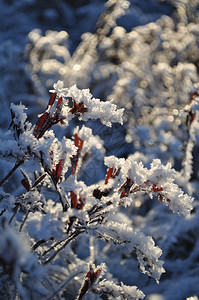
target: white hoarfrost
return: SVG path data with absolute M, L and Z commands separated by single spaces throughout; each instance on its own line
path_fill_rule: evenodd
M 159 159 L 154 159 L 151 164 L 149 169 L 145 167 L 142 162 L 134 161 L 133 156 L 128 158 L 124 161 L 124 159 L 119 159 L 111 156 L 109 157 L 105 157 L 105 163 L 109 168 L 111 167 L 115 169 L 121 168 L 121 170 L 118 177 L 116 177 L 117 186 L 125 183 L 127 179 L 131 179 L 131 184 L 129 192 L 130 194 L 134 192 L 140 191 L 144 191 L 149 194 L 150 198 L 154 195 L 160 195 L 159 199 L 169 206 L 172 211 L 183 215 L 188 216 L 193 208 L 193 197 L 187 195 L 183 191 L 175 182 L 178 176 L 177 172 L 172 168 L 170 163 L 163 165 Z
M 110 298 L 108 299 L 118 299 L 116 300 L 124 299 L 133 300 L 144 299 L 145 296 L 143 292 L 139 290 L 136 286 L 128 286 L 121 283 L 121 286 L 111 281 L 104 280 L 99 283 L 99 284 L 95 289 L 96 292 L 100 294 L 102 293 L 103 294 L 109 295 Z
M 50 92 L 55 92 L 57 93 L 59 97 L 65 97 L 63 98 L 71 97 L 73 101 L 78 104 L 84 103 L 83 104 L 87 111 L 81 114 L 80 120 L 86 121 L 89 119 L 99 120 L 105 125 L 111 127 L 111 123 L 117 122 L 121 124 L 123 124 L 123 115 L 124 109 L 117 109 L 117 105 L 113 104 L 113 100 L 105 102 L 100 101 L 100 99 L 93 98 L 92 94 L 91 94 L 89 89 L 81 89 L 83 90 L 78 89 L 76 85 L 74 85 L 70 88 L 64 88 L 64 86 L 63 82 L 59 81 L 53 86 L 54 88 L 55 89 Z M 68 106 L 64 106 L 64 109 L 66 109 L 66 114 L 68 114 L 69 110 Z
M 162 267 L 164 262 L 158 259 L 162 254 L 162 250 L 156 246 L 152 238 L 145 236 L 142 232 L 135 230 L 131 227 L 126 224 L 119 223 L 110 221 L 96 230 L 101 236 L 103 239 L 107 240 L 116 244 L 125 245 L 130 252 L 135 251 L 139 262 L 139 268 L 142 273 L 146 274 L 150 277 L 153 277 L 158 283 L 160 278 L 161 274 L 165 272 L 164 268 Z
M 25 122 L 27 118 L 27 115 L 24 111 L 28 109 L 23 105 L 22 104 L 16 105 L 12 103 L 10 107 L 12 112 L 14 112 L 15 116 L 14 115 L 13 121 L 16 125 L 17 124 L 23 125 Z
M 1 219 L 0 238 L 0 272 L 6 282 L 8 273 L 10 273 L 15 282 L 12 289 L 16 289 L 22 299 L 36 298 L 49 299 L 55 296 L 62 297 L 63 293 L 70 293 L 70 289 L 78 295 L 76 299 L 80 299 L 87 293 L 106 294 L 111 299 L 144 299 L 144 294 L 136 286 L 118 285 L 102 261 L 107 261 L 106 252 L 112 243 L 122 248 L 125 254 L 136 254 L 140 271 L 159 282 L 162 273 L 164 273 L 163 262 L 160 258 L 162 251 L 155 243 L 153 239 L 131 226 L 131 219 L 122 212 L 119 207 L 129 205 L 135 200 L 139 192 L 144 192 L 150 196 L 157 196 L 160 202 L 164 202 L 174 212 L 187 216 L 191 212 L 193 199 L 182 191 L 175 182 L 178 173 L 169 164 L 163 165 L 159 159 L 151 159 L 149 169 L 144 165 L 147 161 L 144 155 L 137 153 L 126 158 L 118 158 L 113 155 L 104 158 L 105 150 L 102 142 L 98 136 L 93 136 L 92 129 L 85 126 L 76 126 L 71 138 L 62 137 L 60 141 L 56 136 L 52 126 L 59 123 L 67 125 L 69 120 L 76 116 L 81 120 L 86 121 L 90 119 L 98 120 L 109 127 L 114 122 L 123 124 L 123 109 L 118 109 L 112 101 L 103 102 L 93 97 L 88 89 L 79 90 L 75 84 L 70 88 L 65 88 L 63 82 L 59 81 L 54 85 L 54 92 L 58 93 L 51 96 L 46 112 L 40 115 L 35 126 L 26 121 L 25 106 L 21 105 L 11 105 L 12 115 L 11 129 L 14 137 L 7 141 L 7 149 L 2 140 L 0 153 L 3 158 L 11 158 L 16 164 L 9 174 L 8 179 L 20 165 L 22 174 L 18 181 L 19 185 L 13 196 L 3 191 L 0 194 L 0 215 Z M 103 179 L 98 179 L 98 183 L 90 185 L 83 181 L 86 176 L 94 177 L 92 172 Z M 71 273 L 79 264 L 83 266 L 81 274 Z M 103 170 L 103 158 L 108 171 L 104 181 L 104 170 L 99 172 L 99 165 Z M 46 265 L 44 277 L 40 271 L 42 265 Z M 108 246 L 103 245 L 97 238 L 107 242 Z M 25 235 L 29 240 L 27 244 L 22 239 Z M 109 1 L 109 4 L 117 5 L 116 1 Z M 90 271 L 85 271 L 87 263 L 90 267 Z M 124 5 L 128 7 L 128 2 L 124 0 Z M 93 164 L 90 172 L 89 163 Z M 122 254 L 118 251 L 118 257 Z M 94 265 L 95 260 L 98 266 Z

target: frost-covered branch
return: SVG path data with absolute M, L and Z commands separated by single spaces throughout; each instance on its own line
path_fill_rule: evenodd
M 131 225 L 126 215 L 127 223 L 117 220 L 121 207 L 134 204 L 136 196 L 145 194 L 152 198 L 153 196 L 170 207 L 171 211 L 187 216 L 191 213 L 193 198 L 184 193 L 176 183 L 177 172 L 172 168 L 170 163 L 163 165 L 159 159 L 153 159 L 149 168 L 145 167 L 143 163 L 131 155 L 125 159 L 112 156 L 104 157 L 105 153 L 102 140 L 97 136 L 93 136 L 92 129 L 78 123 L 70 137 L 57 138 L 55 125 L 70 126 L 70 121 L 74 118 L 78 121 L 98 120 L 103 124 L 110 127 L 115 122 L 123 124 L 123 109 L 118 109 L 112 100 L 104 102 L 94 98 L 88 89 L 79 90 L 75 84 L 69 88 L 64 87 L 63 82 L 59 81 L 55 85 L 45 111 L 38 118 L 35 125 L 27 121 L 26 109 L 24 105 L 11 105 L 11 117 L 10 132 L 8 146 L 13 149 L 7 149 L 2 140 L 1 158 L 11 162 L 16 161 L 15 166 L 1 182 L 2 190 L 5 183 L 17 169 L 21 166 L 19 174 L 17 192 L 12 194 L 1 192 L 0 197 L 0 221 L 2 236 L 0 245 L 0 273 L 3 279 L 7 279 L 22 299 L 37 298 L 51 299 L 64 293 L 71 288 L 77 300 L 82 299 L 87 293 L 104 294 L 117 299 L 143 299 L 144 295 L 136 286 L 118 285 L 112 282 L 108 269 L 103 262 L 99 252 L 95 253 L 97 247 L 89 246 L 89 239 L 96 239 L 96 243 L 106 243 L 109 247 L 113 244 L 127 252 L 136 254 L 140 271 L 159 282 L 161 275 L 165 270 L 161 259 L 162 251 L 155 243 L 153 239 Z M 107 166 L 106 176 L 102 171 L 104 179 L 95 184 L 87 185 L 82 178 L 82 174 L 88 173 L 87 165 L 96 158 Z M 91 255 L 85 258 L 80 258 L 82 254 L 86 247 Z M 21 243 L 23 236 L 27 237 L 27 242 Z M 88 271 L 85 270 L 85 261 L 90 267 Z M 103 253 L 105 247 L 100 244 Z M 34 281 L 34 289 L 30 288 Z M 79 263 L 80 267 L 74 272 Z
M 190 98 L 189 103 L 185 106 L 183 112 L 181 113 L 186 115 L 186 122 L 187 130 L 188 134 L 187 141 L 185 144 L 185 152 L 184 156 L 182 173 L 185 177 L 188 182 L 190 180 L 193 173 L 193 149 L 196 142 L 196 138 L 199 134 L 198 129 L 199 122 L 198 124 L 199 116 L 198 117 L 199 104 L 199 88 L 197 88 L 192 94 Z
M 162 253 L 161 249 L 156 246 L 152 238 L 145 236 L 142 232 L 136 231 L 132 228 L 124 224 L 113 222 L 109 222 L 104 224 L 102 224 L 97 231 L 99 233 L 99 237 L 106 240 L 114 243 L 115 244 L 120 244 L 125 246 L 130 252 L 135 251 L 139 262 L 139 268 L 141 272 L 146 273 L 149 277 L 153 277 L 158 283 L 160 278 L 161 274 L 165 272 L 164 268 L 162 266 L 164 261 L 158 260 Z
M 103 294 L 107 295 L 111 299 L 124 299 L 133 300 L 144 299 L 145 296 L 143 292 L 138 289 L 134 286 L 128 286 L 121 283 L 121 286 L 113 282 L 104 280 L 98 284 L 98 286 L 92 289 L 96 294 Z
M 19 160 L 10 171 L 0 182 L 0 186 L 2 186 L 12 175 L 23 163 L 24 162 L 23 160 Z

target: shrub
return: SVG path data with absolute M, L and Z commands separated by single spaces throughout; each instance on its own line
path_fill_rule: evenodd
M 79 90 L 75 85 L 69 88 L 65 88 L 63 82 L 58 81 L 54 86 L 47 108 L 39 117 L 35 125 L 27 121 L 26 106 L 11 104 L 11 120 L 9 136 L 1 142 L 1 158 L 15 165 L 0 182 L 0 186 L 4 185 L 16 171 L 22 183 L 12 191 L 0 190 L 0 216 L 1 224 L 0 247 L 1 297 L 8 299 L 50 299 L 62 297 L 66 299 L 80 299 L 84 296 L 89 298 L 91 293 L 111 299 L 144 299 L 144 293 L 135 286 L 129 286 L 118 282 L 111 272 L 109 265 L 110 258 L 131 256 L 136 255 L 140 271 L 159 282 L 161 274 L 165 272 L 161 258 L 162 252 L 153 239 L 134 227 L 128 215 L 124 215 L 123 210 L 134 203 L 138 194 L 144 199 L 146 194 L 169 207 L 175 213 L 188 216 L 192 208 L 193 198 L 184 193 L 175 181 L 178 176 L 177 172 L 172 168 L 171 164 L 163 165 L 159 159 L 154 159 L 149 168 L 144 166 L 138 153 L 133 154 L 126 158 L 118 158 L 113 155 L 104 157 L 103 142 L 98 136 L 94 136 L 90 128 L 81 123 L 90 119 L 108 126 L 116 122 L 123 124 L 123 109 L 118 109 L 112 101 L 103 102 L 93 97 L 88 89 Z M 105 178 L 94 184 L 86 185 L 82 176 L 83 172 L 88 172 L 87 166 L 89 161 L 97 155 L 102 157 L 107 168 Z M 77 124 L 72 137 L 57 139 L 55 132 L 55 125 L 68 127 L 70 122 L 75 117 Z M 192 106 L 189 106 L 189 116 L 194 113 Z M 103 172 L 96 168 L 96 172 Z M 19 179 L 15 178 L 17 184 Z

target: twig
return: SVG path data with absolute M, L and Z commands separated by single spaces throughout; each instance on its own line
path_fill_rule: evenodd
M 19 209 L 20 205 L 21 204 L 16 204 L 16 205 L 14 209 L 14 213 L 11 218 L 8 224 L 10 225 L 12 222 L 12 221 L 16 215 Z
M 56 249 L 54 248 L 56 247 L 63 242 L 66 241 L 67 238 L 66 238 L 62 239 L 62 240 L 55 243 L 48 249 L 44 251 L 45 252 L 41 255 L 44 256 L 52 250 Z
M 44 262 L 44 265 L 47 264 L 55 258 L 61 250 L 63 250 L 67 244 L 80 234 L 86 231 L 84 230 L 80 231 L 78 231 L 72 234 L 59 249 L 50 257 Z
M 36 250 L 38 247 L 46 242 L 48 242 L 44 239 L 38 241 L 33 245 L 32 250 Z
M 69 206 L 66 200 L 64 204 L 64 201 L 60 191 L 59 190 L 59 189 L 56 182 L 55 181 L 50 171 L 47 169 L 46 171 L 52 180 L 56 190 L 59 196 L 59 199 L 61 203 L 63 210 L 63 211 L 67 211 L 67 210 Z
M 20 233 L 26 221 L 29 214 L 29 212 L 27 212 L 20 226 L 19 231 Z
M 78 268 L 76 271 L 69 275 L 67 279 L 61 284 L 60 285 L 58 289 L 45 300 L 50 300 L 54 298 L 54 296 L 56 296 L 65 286 L 68 282 L 76 276 L 80 274 L 80 273 L 84 273 L 86 271 L 82 268 Z
M 24 162 L 24 160 L 21 160 L 17 161 L 15 165 L 11 170 L 0 182 L 0 187 L 8 180 L 17 169 L 17 168 L 23 164 Z

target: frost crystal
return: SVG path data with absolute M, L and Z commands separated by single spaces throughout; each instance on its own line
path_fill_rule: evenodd
M 10 126 L 13 135 L 6 143 L 2 140 L 0 153 L 1 157 L 15 163 L 13 167 L 1 181 L 0 186 L 4 187 L 4 183 L 21 167 L 15 179 L 18 185 L 12 195 L 2 190 L 0 194 L 0 271 L 2 278 L 2 289 L 7 291 L 7 282 L 21 299 L 51 299 L 55 297 L 70 297 L 67 291 L 75 291 L 77 300 L 88 294 L 100 294 L 111 299 L 144 299 L 144 294 L 135 286 L 128 286 L 123 283 L 119 284 L 102 261 L 109 262 L 108 253 L 118 247 L 120 251 L 113 252 L 118 260 L 123 255 L 128 263 L 134 261 L 133 253 L 137 256 L 139 270 L 159 283 L 161 274 L 165 272 L 161 258 L 162 251 L 156 244 L 151 236 L 147 236 L 137 228 L 136 221 L 132 227 L 131 215 L 124 213 L 124 207 L 132 205 L 133 209 L 141 206 L 145 200 L 144 193 L 166 204 L 174 212 L 188 216 L 192 208 L 193 198 L 187 195 L 175 182 L 179 177 L 179 173 L 173 169 L 171 163 L 163 164 L 160 159 L 137 152 L 125 158 L 119 158 L 112 155 L 104 157 L 106 150 L 99 136 L 94 136 L 91 128 L 79 124 L 65 136 L 57 138 L 55 124 L 70 126 L 77 121 L 97 120 L 108 126 L 115 122 L 123 124 L 123 109 L 118 109 L 112 101 L 103 102 L 93 97 L 88 89 L 78 89 L 76 85 L 66 89 L 62 81 L 58 81 L 54 87 L 46 109 L 39 117 L 35 125 L 28 123 L 24 105 L 11 105 L 12 120 Z M 191 138 L 187 147 L 187 168 L 183 171 L 186 175 L 191 164 L 191 155 L 197 131 L 197 123 L 194 118 L 197 114 L 198 105 L 188 106 Z M 128 1 L 107 1 L 114 13 L 121 13 L 128 5 Z M 164 122 L 156 120 L 161 132 L 160 137 L 164 143 L 171 134 L 165 131 L 170 127 L 168 120 Z M 142 125 L 140 143 L 151 137 L 148 129 Z M 159 68 L 167 75 L 169 71 L 165 64 L 160 64 Z M 118 38 L 123 31 L 114 30 L 113 34 Z M 169 145 L 174 147 L 178 141 L 170 139 Z M 75 122 L 68 123 L 76 116 Z M 88 179 L 95 182 L 90 184 Z M 107 169 L 104 168 L 103 161 Z
M 152 238 L 146 236 L 141 232 L 137 231 L 130 227 L 125 224 L 118 223 L 114 222 L 110 222 L 105 225 L 101 226 L 98 230 L 98 232 L 103 233 L 104 238 L 117 244 L 126 245 L 130 251 L 135 251 L 139 262 L 139 267 L 142 273 L 146 273 L 149 277 L 153 277 L 158 283 L 160 278 L 161 274 L 165 272 L 164 268 L 162 267 L 163 261 L 157 259 L 162 255 L 162 251 L 159 247 L 155 246 L 155 244 Z
M 139 290 L 138 290 L 136 286 L 128 286 L 121 283 L 121 286 L 120 286 L 113 282 L 104 280 L 102 281 L 101 281 L 99 285 L 95 288 L 95 292 L 101 294 L 105 294 L 110 296 L 110 299 L 116 299 L 118 300 L 122 298 L 130 300 L 133 300 L 144 299 L 145 296 L 143 292 Z
M 59 81 L 54 85 L 54 89 L 50 92 L 57 92 L 58 96 L 66 98 L 71 97 L 74 102 L 76 106 L 76 110 L 70 111 L 73 113 L 78 114 L 82 113 L 79 120 L 87 121 L 89 119 L 99 120 L 105 125 L 111 127 L 111 123 L 117 122 L 123 125 L 123 115 L 124 109 L 117 109 L 116 105 L 112 103 L 114 101 L 103 102 L 99 99 L 93 98 L 88 88 L 82 90 L 78 89 L 76 85 L 74 85 L 70 88 L 67 89 L 63 87 L 63 82 Z M 68 107 L 64 106 L 65 111 L 64 114 L 68 114 Z M 106 112 L 109 111 L 109 114 Z

